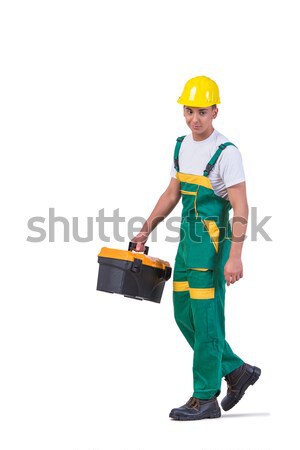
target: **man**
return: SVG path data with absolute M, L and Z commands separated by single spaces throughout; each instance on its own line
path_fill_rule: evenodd
M 137 251 L 142 251 L 149 235 L 159 222 L 171 212 L 181 197 L 183 206 L 179 245 L 175 261 L 173 280 L 173 299 L 175 320 L 194 352 L 193 365 L 194 393 L 186 404 L 170 411 L 170 417 L 177 420 L 194 420 L 220 417 L 221 413 L 217 398 L 220 393 L 222 376 L 226 379 L 228 387 L 227 395 L 221 402 L 222 408 L 226 411 L 232 408 L 242 397 L 246 389 L 257 381 L 261 372 L 259 368 L 246 363 L 232 351 L 225 339 L 225 324 L 224 313 L 225 285 L 233 284 L 244 276 L 241 257 L 243 242 L 247 226 L 248 210 L 245 179 L 241 155 L 238 149 L 213 127 L 213 120 L 218 116 L 219 92 L 217 84 L 208 77 L 199 76 L 189 80 L 177 102 L 183 105 L 183 113 L 191 134 L 178 138 L 176 144 L 170 184 L 158 201 L 154 209 L 137 236 L 133 239 L 137 244 Z M 229 221 L 229 210 L 233 207 L 232 230 Z

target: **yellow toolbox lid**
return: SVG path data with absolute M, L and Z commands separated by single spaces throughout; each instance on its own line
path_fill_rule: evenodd
M 156 268 L 163 269 L 170 266 L 169 262 L 161 260 L 161 259 L 149 256 L 143 253 L 135 252 L 124 250 L 112 249 L 103 246 L 98 255 L 98 257 L 110 258 L 115 259 L 130 261 L 134 262 L 134 259 L 142 259 L 142 264 Z

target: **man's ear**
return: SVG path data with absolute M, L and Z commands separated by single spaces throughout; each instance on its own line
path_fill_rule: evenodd
M 213 111 L 213 119 L 215 119 L 217 117 L 218 113 L 218 108 L 215 108 Z

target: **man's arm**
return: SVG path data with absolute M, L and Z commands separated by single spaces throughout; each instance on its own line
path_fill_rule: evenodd
M 246 183 L 242 182 L 228 188 L 227 189 L 230 202 L 233 208 L 234 216 L 233 214 L 232 235 L 232 241 L 230 253 L 228 260 L 224 268 L 224 274 L 228 286 L 243 277 L 243 269 L 241 257 L 243 244 L 246 232 L 248 220 L 248 207 L 246 191 Z
M 181 195 L 180 190 L 180 183 L 176 178 L 171 178 L 170 184 L 165 191 L 160 197 L 157 203 L 149 217 L 144 224 L 138 235 L 133 238 L 132 241 L 137 243 L 136 251 L 144 251 L 144 245 L 147 240 L 149 235 L 159 223 L 167 217 L 174 208 L 180 199 Z

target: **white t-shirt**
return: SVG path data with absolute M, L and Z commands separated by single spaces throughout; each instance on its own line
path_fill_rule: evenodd
M 182 142 L 179 154 L 179 172 L 196 175 L 202 175 L 205 169 L 207 164 L 221 143 L 230 142 L 227 138 L 215 129 L 212 134 L 206 139 L 202 141 L 195 141 L 191 134 L 187 135 Z M 213 188 L 216 195 L 228 199 L 227 188 L 241 182 L 245 181 L 245 177 L 241 153 L 236 147 L 230 145 L 222 151 L 215 165 L 208 176 L 211 182 Z M 176 179 L 176 170 L 173 161 L 170 175 Z

